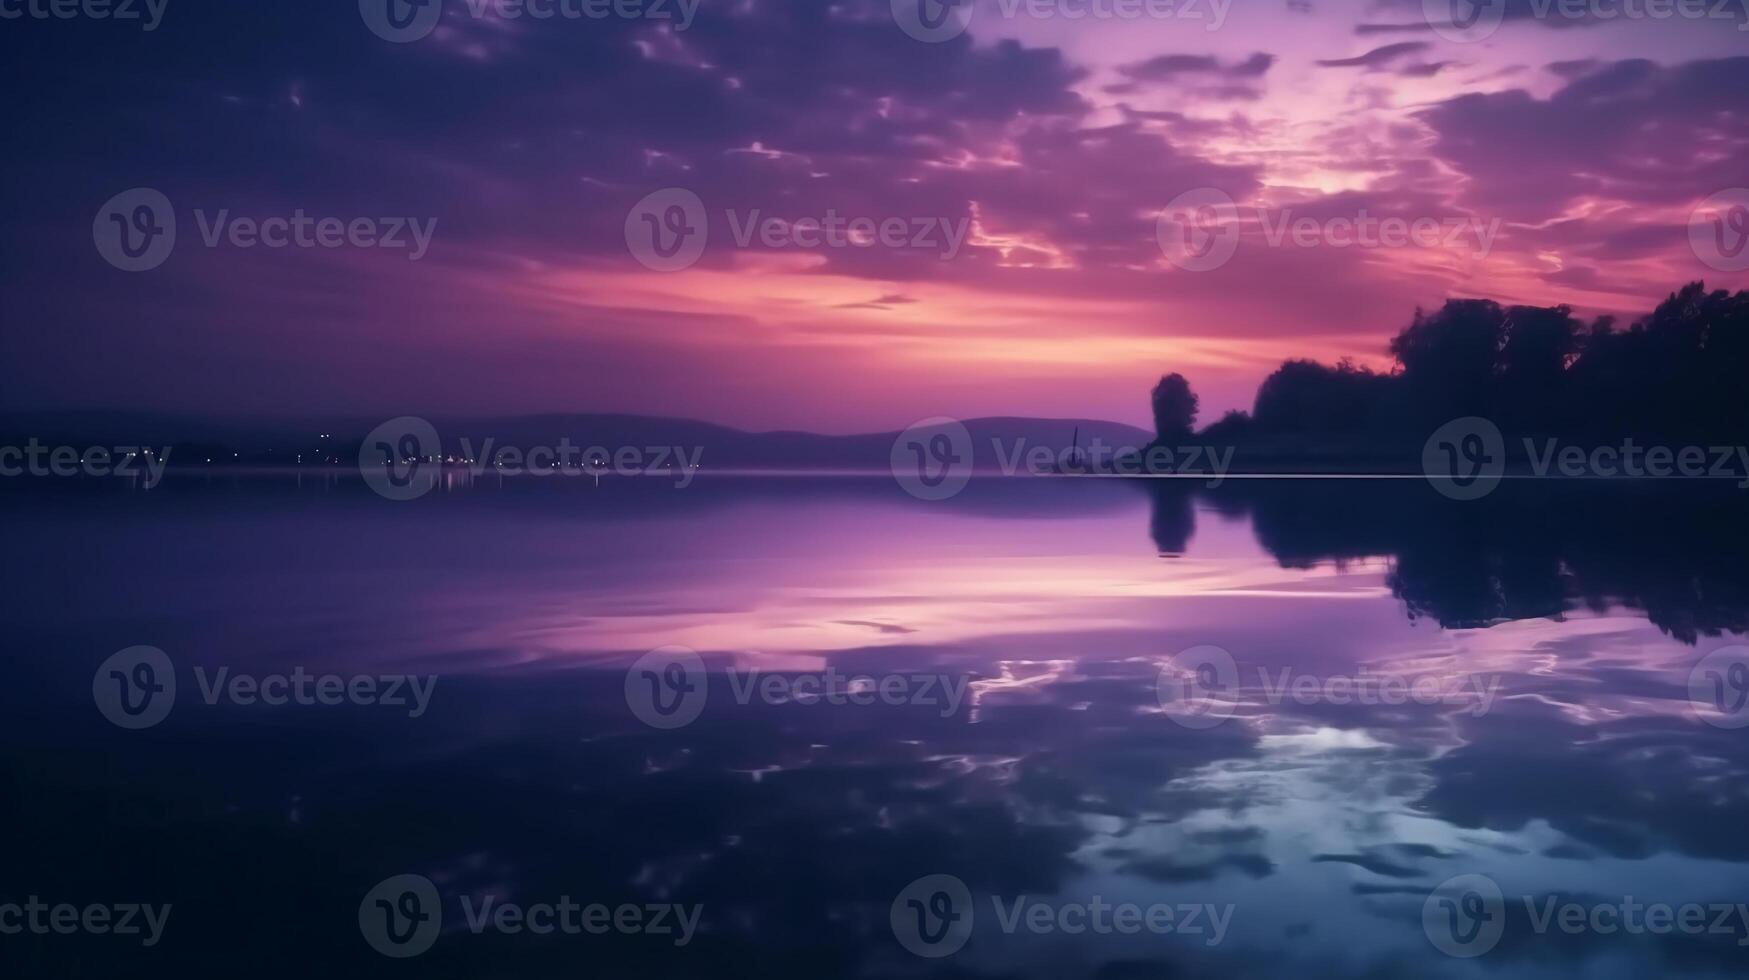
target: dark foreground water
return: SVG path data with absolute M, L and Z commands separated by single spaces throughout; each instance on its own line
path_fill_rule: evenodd
M 24 977 L 1099 977 L 1726 977 L 1749 973 L 1749 762 L 1749 650 L 1735 648 L 1749 617 L 1749 495 L 1728 487 L 1508 483 L 1487 500 L 1455 504 L 1414 483 L 1233 482 L 1217 489 L 1080 480 L 979 480 L 953 501 L 925 504 L 883 481 L 702 478 L 688 487 L 530 480 L 453 486 L 412 502 L 390 502 L 345 478 L 179 477 L 148 493 L 105 482 L 3 488 L 1 747 L 0 975 Z

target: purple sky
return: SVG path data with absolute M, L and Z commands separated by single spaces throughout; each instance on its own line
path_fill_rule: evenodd
M 665 0 L 661 18 L 534 18 L 475 0 L 447 0 L 429 37 L 393 44 L 371 32 L 358 2 L 167 4 L 156 27 L 86 19 L 0 19 L 0 68 L 13 95 L 6 160 L 1 404 L 15 408 L 118 407 L 258 415 L 617 411 L 702 417 L 749 428 L 885 429 L 931 415 L 1083 415 L 1144 422 L 1148 384 L 1163 371 L 1182 371 L 1203 395 L 1206 416 L 1249 405 L 1257 382 L 1286 356 L 1382 362 L 1384 342 L 1420 307 L 1465 295 L 1635 315 L 1687 279 L 1735 289 L 1749 280 L 1690 247 L 1697 205 L 1749 180 L 1749 35 L 1740 3 L 1725 18 L 1684 16 L 1580 18 L 1515 0 L 1492 35 L 1465 43 L 1431 27 L 1422 2 L 1154 2 L 1172 16 L 1111 17 L 1132 0 L 976 0 L 966 32 L 929 44 L 900 29 L 907 0 L 702 0 L 682 30 L 679 0 Z M 93 244 L 107 201 L 140 186 L 162 191 L 177 215 L 175 251 L 149 272 L 114 269 Z M 312 218 L 367 219 L 379 235 L 405 217 L 432 230 L 428 248 L 239 245 L 235 224 L 301 212 Z M 1178 196 L 1202 188 L 1228 197 L 1237 251 L 1215 269 L 1185 269 L 1160 242 L 1159 214 Z M 637 253 L 640 201 L 667 188 L 691 192 L 709 222 L 708 245 L 683 271 L 649 269 Z M 820 248 L 786 238 L 829 215 L 900 221 L 902 237 Z M 1433 222 L 1433 242 L 1338 247 L 1358 219 Z M 768 217 L 793 222 L 778 238 L 737 234 Z

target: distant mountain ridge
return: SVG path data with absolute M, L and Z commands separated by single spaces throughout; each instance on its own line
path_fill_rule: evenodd
M 901 429 L 841 436 L 794 430 L 752 432 L 695 419 L 606 413 L 546 413 L 488 418 L 426 417 L 438 433 L 444 454 L 478 456 L 503 448 L 555 447 L 564 439 L 577 448 L 700 447 L 703 467 L 885 469 Z M 8 413 L 0 417 L 0 445 L 23 445 L 33 438 L 43 445 L 173 447 L 171 465 L 227 463 L 355 462 L 364 437 L 388 419 L 351 417 L 294 421 L 225 421 L 161 413 L 85 410 Z M 1153 435 L 1138 427 L 1099 419 L 1057 419 L 999 416 L 960 420 L 970 436 L 979 469 L 996 467 L 1002 454 L 1010 455 L 1040 446 L 1062 452 L 1078 441 L 1085 450 L 1096 438 L 1108 448 L 1147 446 Z

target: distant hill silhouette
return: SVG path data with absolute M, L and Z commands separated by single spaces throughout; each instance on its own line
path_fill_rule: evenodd
M 899 430 L 854 435 L 829 435 L 795 431 L 749 432 L 697 420 L 620 414 L 543 414 L 492 418 L 429 417 L 448 454 L 481 453 L 489 440 L 494 448 L 553 447 L 565 438 L 580 450 L 595 447 L 701 447 L 704 468 L 886 470 Z M 356 465 L 362 441 L 384 418 L 313 419 L 308 421 L 226 421 L 161 414 L 112 411 L 8 413 L 0 422 L 0 445 L 23 445 L 33 438 L 44 445 L 173 447 L 170 465 L 211 464 L 284 465 L 332 460 L 335 465 Z M 1145 429 L 1104 420 L 991 417 L 962 420 L 974 447 L 977 468 L 995 470 L 1000 460 L 991 442 L 999 439 L 1005 453 L 1041 445 L 1060 451 L 1071 448 L 1077 436 L 1084 447 L 1097 438 L 1109 447 L 1140 447 L 1152 437 Z

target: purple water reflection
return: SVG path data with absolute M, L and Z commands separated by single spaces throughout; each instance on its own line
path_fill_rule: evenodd
M 1489 514 L 1486 534 L 1404 504 L 1324 512 L 1305 494 L 1174 497 L 1111 483 L 977 488 L 954 506 L 923 505 L 876 483 L 702 483 L 683 497 L 468 486 L 409 505 L 378 500 L 347 483 L 171 485 L 148 494 L 8 498 L 16 529 L 4 573 L 18 681 L 5 696 L 20 828 L 45 846 L 7 857 L 6 879 L 174 892 L 190 924 L 155 954 L 168 969 L 188 969 L 204 947 L 241 950 L 274 934 L 233 907 L 240 886 L 280 916 L 307 916 L 308 948 L 267 969 L 299 970 L 306 956 L 373 965 L 348 918 L 359 894 L 391 873 L 421 872 L 451 894 L 533 896 L 566 889 L 701 901 L 710 913 L 687 951 L 619 937 L 587 947 L 587 960 L 659 976 L 694 975 L 701 958 L 722 975 L 1277 975 L 1728 975 L 1742 968 L 1749 929 L 1693 935 L 1536 929 L 1540 902 L 1735 903 L 1749 856 L 1745 731 L 1721 727 L 1691 697 L 1690 677 L 1703 655 L 1738 641 L 1734 579 L 1699 538 L 1649 560 L 1640 536 L 1553 531 L 1539 502 Z M 165 649 L 179 670 L 420 672 L 439 678 L 428 714 L 202 703 L 186 679 L 171 720 L 145 733 L 118 732 L 90 708 L 91 669 L 109 653 L 142 642 Z M 996 905 L 1014 897 L 1232 909 L 1221 933 L 1104 935 L 1002 930 Z M 780 675 L 927 673 L 964 684 L 964 705 L 830 705 L 735 696 L 751 670 Z M 887 926 L 888 907 L 909 881 L 934 873 L 964 880 L 982 917 L 967 946 L 941 961 L 912 957 Z M 709 667 L 708 701 L 690 726 L 660 732 L 628 710 L 623 671 L 651 648 L 695 649 Z M 1486 875 L 1506 896 L 1503 937 L 1474 961 L 1442 955 L 1422 923 L 1431 892 L 1455 875 Z M 1180 651 L 1205 645 L 1232 656 L 1219 724 L 1187 727 L 1162 700 L 1161 673 Z M 521 975 L 575 974 L 576 948 L 447 935 L 421 965 L 464 971 L 513 962 Z M 1438 699 L 1367 699 L 1388 679 L 1430 679 Z M 62 949 L 34 947 L 35 964 L 63 968 Z M 1477 617 L 1474 610 L 1534 608 L 1548 615 Z

